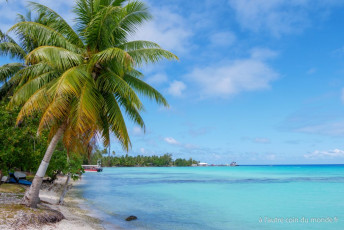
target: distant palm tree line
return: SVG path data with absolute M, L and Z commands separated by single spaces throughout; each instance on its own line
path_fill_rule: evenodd
M 113 156 L 115 155 L 109 156 L 107 155 L 107 151 L 106 149 L 102 151 L 96 150 L 89 159 L 85 158 L 84 160 L 84 164 L 89 164 L 93 165 L 97 164 L 97 160 L 101 160 L 102 166 L 105 167 L 111 167 L 115 166 L 120 167 L 157 167 L 180 166 L 192 166 L 192 164 L 196 164 L 200 162 L 195 160 L 191 158 L 187 160 L 179 158 L 173 161 L 172 154 L 165 154 L 161 156 L 154 155 L 150 156 L 136 155 L 138 156 L 129 156 L 128 154 L 120 156 Z

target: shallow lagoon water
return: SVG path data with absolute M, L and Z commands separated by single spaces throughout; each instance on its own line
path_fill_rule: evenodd
M 136 168 L 104 168 L 103 173 L 85 173 L 78 189 L 89 205 L 105 223 L 112 223 L 127 229 L 215 229 L 234 229 L 242 230 L 265 229 L 344 229 L 344 165 L 329 166 L 323 165 L 321 166 L 250 166 L 228 167 L 196 167 Z M 129 222 L 123 220 L 130 215 L 138 216 L 138 220 Z

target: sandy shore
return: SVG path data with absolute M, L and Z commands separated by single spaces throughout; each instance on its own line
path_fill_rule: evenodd
M 72 187 L 68 192 L 64 200 L 64 205 L 53 205 L 47 204 L 47 206 L 62 213 L 66 218 L 59 222 L 55 224 L 46 225 L 39 228 L 31 228 L 30 230 L 38 229 L 47 230 L 55 229 L 56 230 L 67 230 L 71 229 L 80 230 L 98 230 L 105 229 L 102 225 L 100 220 L 91 216 L 89 211 L 81 209 L 79 205 L 84 202 L 84 201 L 76 197 L 73 193 L 74 188 Z M 40 198 L 41 200 L 52 204 L 56 204 L 58 202 L 61 191 L 52 189 L 49 192 L 48 189 L 40 190 Z M 55 184 L 60 184 L 62 185 L 65 181 L 65 177 L 59 177 L 55 182 Z M 70 182 L 74 185 L 79 182 Z
M 72 182 L 72 188 L 68 192 L 64 200 L 64 205 L 56 205 L 62 190 L 62 186 L 65 182 L 65 177 L 59 177 L 54 183 L 54 185 L 44 185 L 43 188 L 40 192 L 40 198 L 43 202 L 42 201 L 42 206 L 48 207 L 51 209 L 56 210 L 62 213 L 65 219 L 62 220 L 56 223 L 47 224 L 43 225 L 29 225 L 19 229 L 38 230 L 100 230 L 105 229 L 103 223 L 98 219 L 92 216 L 92 214 L 89 210 L 85 210 L 81 207 L 86 207 L 82 199 L 77 197 L 76 192 L 74 186 L 78 181 Z M 14 229 L 9 223 L 5 228 L 9 230 Z M 111 229 L 122 229 L 115 226 L 111 226 Z M 0 228 L 1 230 L 4 226 L 0 224 Z

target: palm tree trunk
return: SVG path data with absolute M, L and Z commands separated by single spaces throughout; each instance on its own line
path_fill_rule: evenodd
M 63 201 L 66 194 L 68 190 L 68 185 L 71 177 L 71 173 L 68 173 L 67 178 L 65 183 L 64 188 L 59 200 L 58 204 L 61 205 L 63 204 Z
M 65 128 L 65 125 L 62 125 L 57 131 L 56 133 L 49 144 L 49 145 L 46 151 L 43 159 L 37 171 L 33 181 L 32 184 L 29 189 L 25 194 L 24 198 L 23 199 L 23 203 L 28 206 L 33 208 L 37 208 L 37 204 L 39 203 L 39 191 L 44 177 L 49 164 L 50 160 L 55 149 L 64 132 Z

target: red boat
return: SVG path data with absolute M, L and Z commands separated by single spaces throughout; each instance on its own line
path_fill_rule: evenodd
M 102 172 L 103 170 L 102 166 L 101 168 L 101 164 L 100 160 L 98 160 L 97 165 L 82 165 L 83 168 L 85 172 Z
M 83 168 L 85 172 L 102 172 L 103 169 L 102 168 L 97 166 L 98 165 L 82 165 Z

